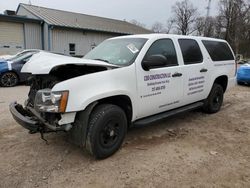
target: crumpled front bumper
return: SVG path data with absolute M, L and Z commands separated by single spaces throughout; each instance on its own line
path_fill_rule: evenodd
M 30 132 L 31 133 L 43 132 L 44 133 L 62 131 L 69 131 L 72 127 L 72 125 L 68 123 L 67 124 L 59 125 L 53 125 L 48 122 L 40 116 L 40 114 L 33 109 L 32 108 L 28 108 L 29 110 L 24 109 L 23 106 L 15 102 L 14 102 L 9 105 L 9 109 L 13 117 L 16 121 L 19 124 L 26 129 L 28 129 Z
M 9 105 L 9 109 L 12 115 L 16 122 L 26 129 L 27 129 L 32 133 L 40 132 L 39 131 L 40 125 L 38 119 L 37 120 L 35 116 L 32 116 L 32 114 L 27 112 L 22 106 L 23 105 L 18 104 L 15 102 L 14 102 Z

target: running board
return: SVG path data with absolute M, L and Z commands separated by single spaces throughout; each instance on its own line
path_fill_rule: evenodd
M 191 111 L 198 108 L 202 107 L 205 104 L 202 102 L 197 102 L 190 105 L 186 105 L 186 106 L 175 109 L 158 114 L 141 119 L 137 120 L 132 124 L 137 127 L 139 126 L 143 126 L 146 125 L 151 124 L 158 121 L 169 117 L 174 115 L 189 111 Z

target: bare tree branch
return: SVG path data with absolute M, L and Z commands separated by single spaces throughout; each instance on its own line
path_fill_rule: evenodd
M 172 11 L 174 14 L 174 19 L 175 27 L 177 30 L 177 32 L 183 35 L 187 35 L 191 34 L 195 31 L 193 26 L 197 19 L 198 13 L 197 8 L 194 8 L 193 4 L 188 1 L 189 0 L 183 0 L 185 1 L 178 2 L 172 7 Z

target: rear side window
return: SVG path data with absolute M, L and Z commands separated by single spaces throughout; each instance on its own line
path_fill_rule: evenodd
M 210 56 L 213 61 L 219 61 L 234 60 L 234 57 L 231 50 L 230 49 L 227 43 L 223 42 L 215 41 L 210 41 L 204 40 L 202 41 Z
M 188 65 L 189 64 L 194 64 L 203 62 L 203 57 L 200 48 L 198 44 L 195 40 L 191 39 L 179 39 L 178 41 L 182 52 L 184 63 L 184 64 Z
M 174 66 L 178 65 L 177 57 L 174 44 L 173 43 L 171 39 L 161 39 L 156 41 L 155 41 L 151 46 L 147 52 L 145 57 L 143 58 L 145 59 L 152 55 L 162 55 L 166 57 L 167 59 L 168 65 L 166 66 Z

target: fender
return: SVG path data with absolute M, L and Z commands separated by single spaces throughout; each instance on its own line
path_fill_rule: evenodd
M 136 99 L 137 95 L 136 94 L 137 88 L 135 70 L 135 66 L 133 63 L 131 66 L 125 67 L 95 73 L 73 78 L 59 83 L 55 85 L 52 89 L 52 91 L 56 91 L 69 90 L 69 96 L 67 105 L 66 112 L 74 112 L 83 110 L 90 104 L 101 99 L 114 96 L 120 95 L 124 95 L 129 97 L 133 105 L 133 120 L 136 115 Z

